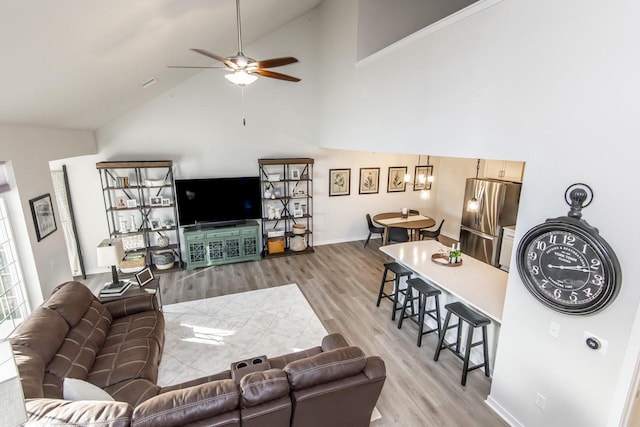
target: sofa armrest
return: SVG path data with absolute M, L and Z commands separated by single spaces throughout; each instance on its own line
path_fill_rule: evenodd
M 371 356 L 366 359 L 366 363 L 367 362 L 363 371 L 364 375 L 369 379 L 386 378 L 386 367 L 384 361 L 378 356 Z
M 160 309 L 154 294 L 149 294 L 147 295 L 139 295 L 128 298 L 124 298 L 104 303 L 103 304 L 109 311 L 114 319 L 146 311 L 156 311 Z
M 122 402 L 104 401 L 70 401 L 58 399 L 52 399 L 39 398 L 25 400 L 28 417 L 28 425 L 40 425 L 44 426 L 61 425 L 124 427 L 130 425 L 133 409 L 129 404 Z
M 170 426 L 179 426 L 196 422 L 200 420 L 204 420 L 232 411 L 239 410 L 240 392 L 238 384 L 233 380 L 220 380 L 183 389 L 175 390 L 160 394 L 147 400 L 136 407 L 133 413 L 132 425 L 161 427 Z
M 337 348 L 348 347 L 349 345 L 346 340 L 341 334 L 337 333 L 333 333 L 324 337 L 321 345 L 323 353 L 324 352 L 336 349 Z

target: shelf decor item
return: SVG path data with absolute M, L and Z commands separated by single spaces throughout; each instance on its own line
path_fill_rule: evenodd
M 51 200 L 51 195 L 48 193 L 33 199 L 29 200 L 37 237 L 37 241 L 40 241 L 57 230 L 54 213 Z

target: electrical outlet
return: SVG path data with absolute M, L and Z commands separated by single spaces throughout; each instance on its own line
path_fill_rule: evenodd
M 552 337 L 557 338 L 559 335 L 560 329 L 560 325 L 557 323 L 552 321 L 550 324 L 549 331 L 549 333 Z
M 546 397 L 541 394 L 540 392 L 536 393 L 536 401 L 535 399 L 536 407 L 537 405 L 540 409 L 544 410 L 546 405 Z

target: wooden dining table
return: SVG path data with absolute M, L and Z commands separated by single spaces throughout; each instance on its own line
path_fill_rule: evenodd
M 435 220 L 426 216 L 418 214 L 410 214 L 404 219 L 401 212 L 387 212 L 377 214 L 373 217 L 373 221 L 383 226 L 385 230 L 383 237 L 383 246 L 388 243 L 388 234 L 389 227 L 398 227 L 407 229 L 410 233 L 411 240 L 415 240 L 414 236 L 418 234 L 418 230 L 432 227 L 436 224 Z

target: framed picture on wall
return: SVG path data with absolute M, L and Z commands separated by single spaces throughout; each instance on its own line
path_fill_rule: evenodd
M 379 177 L 380 167 L 374 167 L 372 168 L 360 168 L 359 189 L 359 194 L 375 194 L 379 192 Z
M 431 190 L 431 182 L 428 181 L 428 179 L 433 173 L 433 168 L 432 164 L 427 166 L 416 166 L 415 168 L 414 183 L 413 187 L 414 191 Z M 424 178 L 422 181 L 419 176 L 423 176 Z
M 40 241 L 57 230 L 50 194 L 48 193 L 33 199 L 29 200 L 31 210 L 36 231 L 37 241 Z
M 407 172 L 407 167 L 389 167 L 387 192 L 404 192 L 406 189 L 406 184 L 404 178 Z
M 350 195 L 350 177 L 351 169 L 330 169 L 329 180 L 329 196 L 339 196 Z

